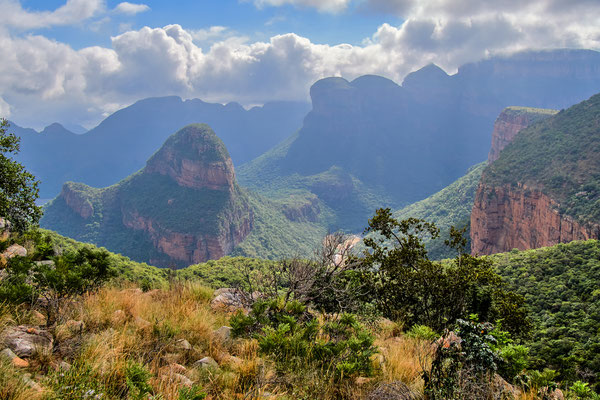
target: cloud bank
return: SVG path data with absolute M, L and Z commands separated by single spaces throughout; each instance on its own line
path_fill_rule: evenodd
M 315 44 L 308 39 L 292 33 L 277 35 L 264 42 L 249 42 L 246 38 L 224 35 L 228 31 L 222 26 L 193 31 L 176 24 L 155 28 L 146 27 L 112 37 L 110 47 L 91 47 L 75 50 L 68 45 L 37 35 L 21 35 L 13 29 L 6 29 L 6 24 L 23 29 L 62 23 L 66 20 L 79 23 L 102 9 L 101 1 L 70 0 L 54 12 L 27 12 L 14 1 L 0 0 L 12 16 L 0 31 L 0 113 L 12 112 L 15 119 L 32 124 L 36 119 L 48 123 L 56 120 L 91 125 L 102 116 L 143 97 L 175 94 L 186 98 L 198 97 L 208 101 L 236 101 L 246 104 L 262 103 L 271 100 L 307 100 L 309 86 L 318 79 L 328 76 L 343 76 L 349 79 L 365 74 L 379 74 L 400 82 L 406 74 L 432 62 L 452 73 L 462 64 L 497 54 L 510 53 L 526 49 L 573 48 L 600 49 L 600 3 L 595 0 L 572 0 L 568 5 L 558 0 L 523 2 L 519 0 L 500 0 L 494 3 L 474 0 L 366 0 L 353 12 L 385 12 L 401 16 L 405 22 L 399 26 L 383 24 L 361 46 Z M 342 10 L 350 4 L 345 0 L 320 1 L 304 0 L 257 0 L 257 6 L 293 4 L 328 10 Z

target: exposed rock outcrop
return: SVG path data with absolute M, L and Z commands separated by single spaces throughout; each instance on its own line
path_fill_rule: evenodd
M 86 193 L 81 190 L 77 188 L 78 184 L 66 183 L 63 187 L 60 196 L 71 209 L 80 216 L 84 219 L 88 219 L 93 215 L 94 211 L 93 205 L 87 197 Z
M 495 121 L 491 146 L 488 156 L 488 164 L 494 161 L 499 157 L 500 153 L 514 138 L 521 130 L 536 122 L 555 114 L 557 111 L 545 109 L 541 109 L 521 107 L 506 107 Z
M 521 250 L 548 246 L 577 240 L 598 239 L 600 235 L 600 225 L 595 224 L 583 226 L 568 216 L 561 216 L 557 209 L 558 204 L 539 190 L 530 189 L 522 185 L 515 187 L 508 186 L 490 187 L 480 184 L 476 196 L 471 216 L 471 248 L 473 254 L 486 255 L 502 252 L 509 251 L 515 248 Z
M 230 253 L 251 231 L 254 223 L 254 213 L 247 196 L 237 185 L 232 161 L 223 143 L 208 125 L 194 124 L 183 128 L 168 138 L 162 147 L 149 159 L 145 168 L 115 185 L 104 189 L 95 189 L 79 183 L 66 183 L 56 204 L 70 210 L 85 220 L 80 226 L 65 234 L 75 236 L 92 229 L 95 242 L 120 252 L 137 251 L 136 259 L 161 266 L 184 266 L 222 257 Z M 115 242 L 115 237 L 126 237 L 136 236 L 136 249 Z M 56 218 L 55 224 L 62 225 L 61 218 Z M 101 211 L 94 213 L 94 207 Z

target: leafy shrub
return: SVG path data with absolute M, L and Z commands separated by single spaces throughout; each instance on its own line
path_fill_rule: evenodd
M 586 383 L 579 381 L 575 381 L 569 389 L 571 393 L 569 397 L 573 398 L 573 394 L 575 399 L 580 400 L 589 400 L 587 399 L 595 400 L 600 399 L 600 395 L 593 392 L 588 383 Z
M 424 340 L 430 340 L 428 341 L 434 340 L 440 336 L 434 331 L 426 325 L 413 325 L 410 330 L 406 334 L 406 336 L 413 338 Z
M 320 325 L 317 318 L 308 311 L 305 305 L 297 301 L 285 302 L 283 298 L 265 301 L 261 300 L 255 302 L 250 313 L 246 316 L 240 311 L 231 318 L 232 332 L 234 336 L 250 336 L 257 339 L 261 353 L 271 356 L 276 362 L 279 370 L 292 371 L 302 368 L 320 369 L 338 378 L 361 374 L 370 375 L 372 371 L 370 358 L 376 351 L 373 336 L 363 328 L 353 314 L 343 314 L 337 319 Z
M 458 319 L 456 333 L 449 332 L 437 343 L 430 370 L 424 373 L 425 392 L 429 399 L 433 400 L 442 399 L 471 399 L 486 398 L 491 391 L 491 379 L 497 368 L 498 358 L 492 347 L 497 343 L 495 339 L 490 333 L 494 326 L 488 323 L 479 323 Z
M 126 383 L 129 390 L 130 398 L 141 400 L 147 398 L 147 395 L 152 393 L 152 388 L 148 382 L 152 376 L 151 374 L 144 365 L 134 362 L 130 362 L 125 371 Z

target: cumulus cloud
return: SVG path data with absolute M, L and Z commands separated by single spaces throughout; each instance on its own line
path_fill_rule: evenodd
M 0 98 L 0 117 L 5 118 L 9 118 L 11 113 L 10 110 L 10 106 L 1 96 Z
M 397 13 L 404 21 L 399 27 L 384 23 L 361 46 L 315 44 L 308 39 L 292 33 L 273 36 L 268 41 L 252 42 L 236 36 L 228 29 L 219 26 L 200 30 L 187 30 L 178 25 L 170 25 L 160 28 L 147 27 L 112 37 L 109 47 L 92 47 L 76 50 L 65 44 L 36 35 L 16 36 L 0 31 L 0 97 L 4 99 L 0 109 L 6 109 L 9 102 L 14 119 L 26 121 L 41 120 L 48 122 L 58 121 L 81 123 L 88 126 L 116 108 L 145 97 L 175 94 L 187 98 L 198 97 L 208 101 L 238 101 L 244 104 L 257 104 L 272 100 L 307 100 L 309 86 L 318 79 L 328 76 L 343 76 L 350 79 L 366 74 L 380 74 L 401 83 L 406 74 L 432 62 L 451 72 L 464 63 L 494 55 L 529 49 L 570 47 L 600 49 L 600 2 L 588 0 L 573 0 L 567 9 L 560 0 L 550 0 L 525 3 L 519 0 L 498 0 L 501 6 L 473 0 L 366 0 L 365 7 L 388 7 L 387 12 Z M 293 4 L 311 5 L 309 0 Z M 274 5 L 285 0 L 268 0 Z M 329 3 L 348 5 L 345 1 Z
M 299 7 L 305 7 L 316 8 L 318 11 L 336 13 L 345 10 L 351 2 L 351 0 L 254 0 L 255 5 L 260 8 L 267 6 L 280 6 L 290 4 Z
M 115 7 L 114 12 L 129 15 L 133 15 L 144 12 L 151 10 L 149 6 L 145 4 L 136 4 L 128 2 L 121 2 Z
M 24 10 L 21 5 L 17 0 L 0 0 L 0 9 L 2 9 L 2 17 L 0 20 L 0 25 L 10 26 L 22 29 L 29 29 L 63 25 L 68 25 L 80 22 L 90 18 L 104 9 L 104 4 L 103 0 L 68 0 L 66 4 L 53 11 L 45 11 L 35 12 Z

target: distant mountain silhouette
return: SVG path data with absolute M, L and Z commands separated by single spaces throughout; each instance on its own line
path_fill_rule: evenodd
M 284 194 L 291 188 L 303 188 L 316 194 L 339 214 L 352 217 L 337 218 L 333 228 L 359 229 L 377 206 L 387 205 L 398 207 L 423 199 L 445 187 L 463 175 L 468 168 L 486 159 L 490 147 L 492 127 L 497 116 L 506 106 L 525 105 L 532 107 L 560 109 L 587 98 L 600 90 L 600 53 L 586 50 L 561 50 L 523 53 L 509 57 L 495 58 L 464 66 L 454 75 L 448 75 L 435 65 L 429 65 L 408 75 L 401 86 L 385 78 L 374 76 L 363 76 L 350 82 L 342 78 L 326 78 L 315 83 L 311 88 L 312 108 L 298 134 L 256 160 L 238 169 L 239 183 L 272 195 Z M 346 204 L 337 196 L 328 202 L 328 192 L 340 193 L 340 182 L 344 182 Z M 321 184 L 315 186 L 314 179 L 322 180 L 323 174 L 328 174 L 325 187 Z M 264 171 L 274 171 L 266 179 Z M 332 167 L 339 180 L 332 177 Z
M 106 186 L 114 183 L 141 168 L 145 162 L 161 145 L 170 134 L 185 125 L 192 123 L 208 123 L 216 129 L 230 151 L 234 163 L 238 165 L 248 161 L 264 152 L 297 130 L 302 125 L 302 120 L 309 108 L 308 104 L 293 102 L 274 102 L 247 110 L 237 103 L 219 104 L 207 103 L 197 99 L 183 101 L 180 97 L 147 98 L 112 114 L 93 129 L 83 134 L 75 134 L 59 124 L 53 124 L 39 133 L 31 129 L 25 129 L 12 124 L 11 130 L 22 137 L 22 151 L 18 158 L 42 181 L 40 197 L 55 197 L 65 181 L 80 181 L 93 186 Z

